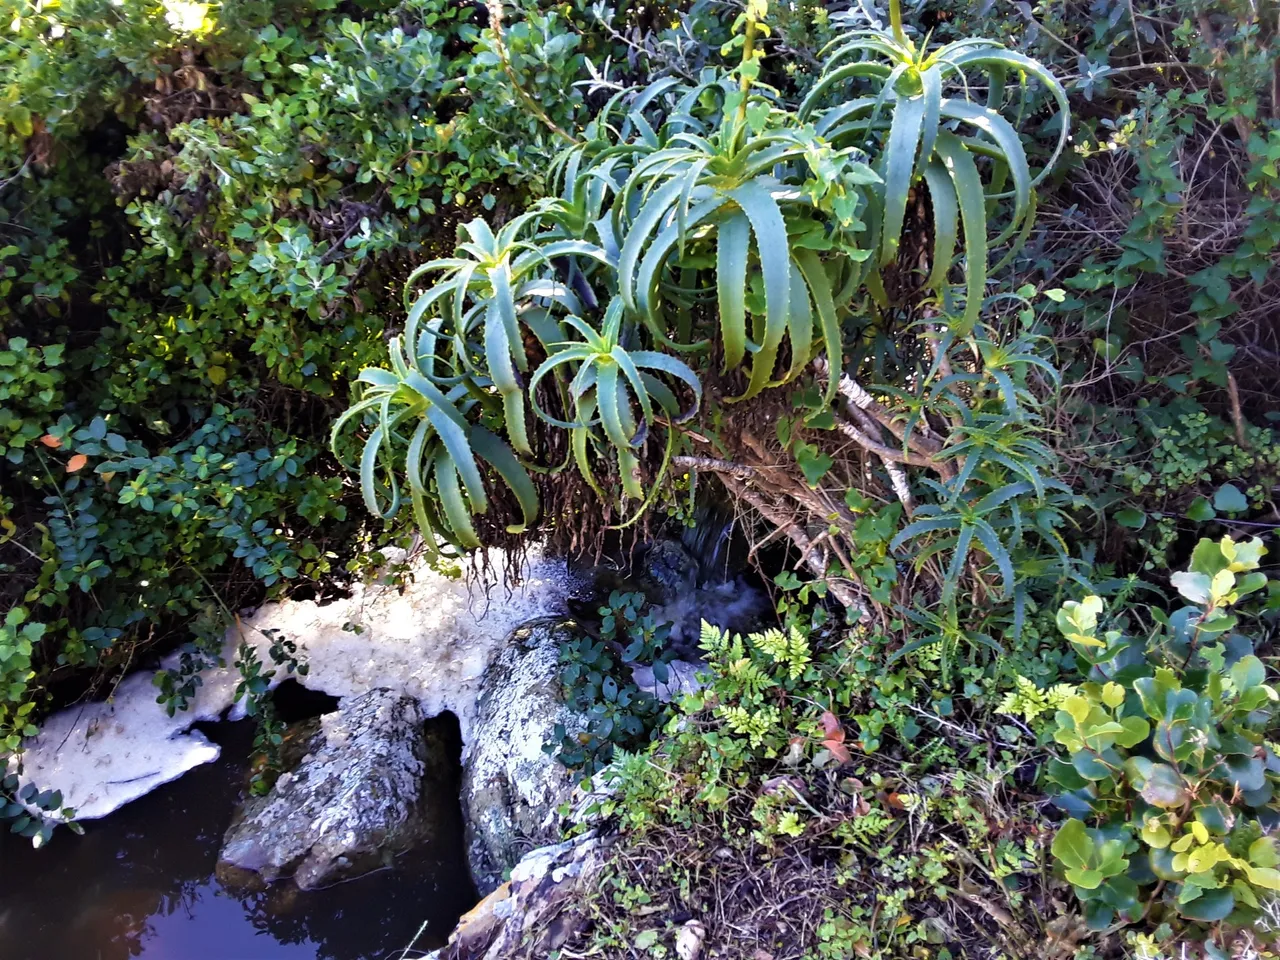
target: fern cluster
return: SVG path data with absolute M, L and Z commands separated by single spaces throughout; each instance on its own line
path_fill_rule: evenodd
M 1060 683 L 1048 689 L 1041 689 L 1032 681 L 1020 675 L 1014 677 L 1015 689 L 1007 693 L 997 708 L 998 713 L 1014 716 L 1020 716 L 1030 724 L 1043 714 L 1060 709 L 1065 702 L 1077 692 L 1074 684 Z
M 808 639 L 793 625 L 785 634 L 777 629 L 770 629 L 761 634 L 753 636 L 752 640 L 761 653 L 770 658 L 775 664 L 785 667 L 788 678 L 794 681 L 800 679 L 811 661 Z

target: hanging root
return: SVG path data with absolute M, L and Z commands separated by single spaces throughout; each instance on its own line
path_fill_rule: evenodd
M 811 496 L 797 496 L 795 491 L 785 491 L 778 477 L 766 479 L 764 470 L 749 466 L 706 457 L 682 456 L 674 459 L 675 467 L 682 469 L 715 472 L 727 490 L 737 499 L 751 506 L 774 530 L 770 537 L 785 535 L 796 548 L 806 569 L 816 578 L 826 583 L 830 592 L 846 609 L 856 611 L 860 620 L 869 616 L 868 597 L 854 575 L 845 552 L 827 531 L 812 539 L 798 521 L 798 516 L 811 511 L 805 509 L 805 501 L 811 501 Z M 833 576 L 828 573 L 835 555 L 845 576 Z M 752 480 L 759 482 L 759 488 L 750 485 Z

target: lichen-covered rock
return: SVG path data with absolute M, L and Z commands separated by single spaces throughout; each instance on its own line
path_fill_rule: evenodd
M 461 799 L 467 826 L 468 853 L 476 885 L 482 894 L 494 890 L 525 850 L 560 839 L 557 808 L 571 797 L 575 781 L 569 771 L 543 750 L 560 724 L 570 736 L 585 729 L 585 719 L 564 702 L 558 660 L 560 644 L 574 636 L 577 626 L 569 620 L 534 622 L 516 630 L 483 679 L 481 696 L 465 759 Z
M 595 882 L 606 864 L 611 840 L 589 833 L 574 839 L 528 852 L 512 869 L 510 881 L 501 885 L 459 920 L 447 946 L 427 956 L 426 960 L 496 960 L 516 956 L 551 956 L 575 933 L 586 927 L 587 919 L 580 908 L 581 894 Z
M 305 755 L 293 770 L 283 773 L 267 795 L 249 799 L 225 836 L 219 859 L 220 876 L 234 876 L 236 871 L 247 871 L 269 881 L 292 876 L 301 889 L 314 889 L 363 873 L 424 838 L 431 825 L 433 804 L 448 788 L 448 759 L 443 737 L 428 738 L 417 701 L 385 689 L 377 689 L 343 700 L 338 711 L 321 717 L 318 730 L 307 743 Z

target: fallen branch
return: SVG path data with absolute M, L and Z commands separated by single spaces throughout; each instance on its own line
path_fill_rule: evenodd
M 935 439 L 925 436 L 918 429 L 909 435 L 893 412 L 878 402 L 857 380 L 845 373 L 840 373 L 837 380 L 837 391 L 855 409 L 871 416 L 882 426 L 916 452 L 924 456 L 930 456 L 939 452 L 943 445 Z M 832 375 L 831 367 L 825 357 L 819 357 L 813 362 L 818 378 L 827 379 Z
M 1248 446 L 1245 421 L 1243 415 L 1237 382 L 1233 374 L 1229 370 L 1226 375 L 1231 414 L 1238 446 L 1243 450 L 1247 450 Z
M 911 518 L 914 512 L 914 501 L 906 474 L 900 465 L 893 461 L 881 460 L 888 474 L 895 493 L 902 504 L 907 517 Z
M 897 460 L 883 456 L 878 456 L 889 476 L 891 485 L 896 495 L 902 504 L 908 518 L 914 513 L 914 502 L 906 474 Z M 850 406 L 850 410 L 861 422 L 867 433 L 873 436 L 879 432 L 878 422 L 856 407 Z M 933 467 L 943 478 L 947 479 L 946 464 L 941 464 Z
M 868 451 L 877 455 L 882 461 L 938 469 L 938 465 L 929 458 L 917 456 L 888 447 L 875 440 L 849 421 L 837 418 L 834 424 L 838 430 Z
M 689 456 L 678 456 L 673 458 L 673 464 L 678 467 L 711 471 L 741 478 L 750 478 L 756 476 L 756 470 L 752 467 L 731 462 L 707 457 Z
M 860 618 L 866 618 L 870 614 L 854 581 L 828 577 L 825 560 L 803 529 L 792 518 L 776 507 L 767 503 L 732 473 L 721 473 L 721 481 L 732 494 L 751 505 L 769 522 L 784 533 L 798 549 L 805 565 L 815 577 L 826 582 L 833 596 L 847 609 L 858 611 Z

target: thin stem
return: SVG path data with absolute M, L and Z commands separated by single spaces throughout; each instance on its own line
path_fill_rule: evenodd
M 900 4 L 900 0 L 889 0 L 889 13 L 892 32 L 895 40 L 901 44 L 906 44 L 906 38 L 903 26 Z
M 751 79 L 748 67 L 755 55 L 755 44 L 757 29 L 757 21 L 753 4 L 748 2 L 745 15 L 744 41 L 740 72 L 741 72 L 740 85 L 741 98 L 736 112 L 737 126 L 740 130 L 746 119 L 746 111 L 751 83 Z
M 530 113 L 551 131 L 571 144 L 577 144 L 578 140 L 555 123 L 527 91 L 523 87 L 511 63 L 505 43 L 505 35 L 503 29 L 502 0 L 489 0 L 488 7 L 491 25 L 494 35 L 494 46 L 506 74 L 516 93 Z

